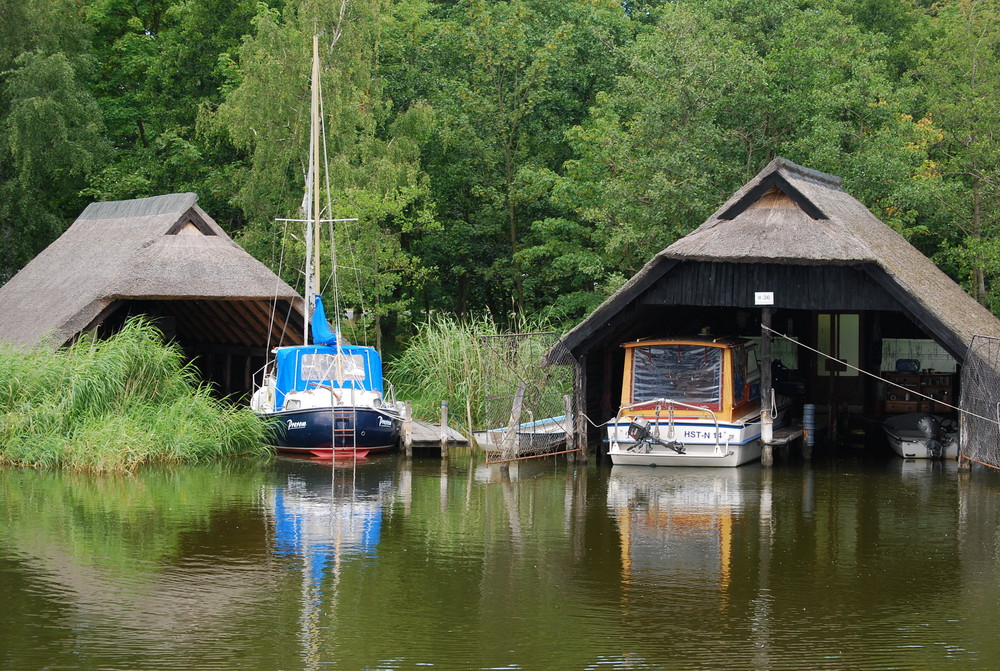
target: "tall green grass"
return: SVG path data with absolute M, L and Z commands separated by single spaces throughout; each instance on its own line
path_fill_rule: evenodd
M 489 315 L 461 320 L 448 316 L 433 317 L 420 327 L 404 352 L 389 362 L 387 376 L 393 384 L 399 398 L 411 401 L 414 417 L 434 421 L 439 419 L 441 401 L 447 401 L 457 423 L 466 424 L 466 401 L 471 409 L 472 431 L 506 425 L 512 399 L 519 382 L 526 382 L 531 398 L 524 401 L 536 418 L 562 414 L 562 395 L 568 391 L 569 371 L 558 368 L 542 368 L 540 360 L 557 338 L 542 324 L 524 321 L 514 326 L 517 333 L 534 335 L 510 337 Z
M 199 383 L 196 368 L 186 363 L 180 349 L 162 343 L 160 333 L 146 319 L 132 318 L 117 335 L 104 341 L 86 336 L 70 347 L 56 352 L 23 351 L 4 346 L 0 350 L 0 463 L 27 466 L 71 467 L 80 470 L 130 472 L 143 464 L 197 461 L 232 454 L 261 451 L 267 427 L 247 408 L 234 408 L 214 398 L 207 387 Z

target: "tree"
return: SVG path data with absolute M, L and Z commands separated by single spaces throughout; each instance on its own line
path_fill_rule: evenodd
M 79 211 L 82 201 L 78 193 L 104 153 L 100 114 L 85 86 L 93 66 L 87 52 L 88 31 L 79 19 L 76 4 L 69 0 L 24 0 L 0 6 L 0 285 L 59 235 Z
M 955 185 L 946 203 L 954 229 L 942 231 L 951 247 L 945 256 L 966 276 L 971 293 L 981 302 L 998 311 L 1000 303 L 993 293 L 993 285 L 1000 276 L 1000 168 L 1000 102 L 997 98 L 1000 82 L 1000 4 L 994 0 L 958 0 L 942 4 L 937 15 L 938 32 L 921 70 L 922 79 L 935 124 L 944 132 L 936 156 L 941 174 Z
M 392 109 L 384 97 L 378 71 L 383 27 L 393 7 L 385 2 L 362 3 L 343 1 L 336 3 L 311 2 L 289 3 L 280 11 L 264 8 L 255 19 L 255 31 L 228 66 L 232 76 L 222 104 L 215 111 L 205 110 L 201 123 L 206 132 L 222 133 L 246 158 L 234 172 L 238 187 L 233 199 L 252 223 L 241 241 L 261 259 L 273 259 L 278 249 L 285 249 L 285 277 L 294 283 L 298 279 L 290 268 L 304 267 L 302 232 L 276 225 L 275 218 L 294 216 L 301 201 L 308 154 L 311 43 L 314 32 L 320 34 L 326 154 L 329 164 L 328 188 L 323 182 L 323 218 L 358 218 L 358 223 L 338 227 L 336 235 L 340 261 L 353 277 L 341 277 L 339 303 L 363 316 L 357 336 L 364 337 L 366 320 L 378 345 L 381 340 L 385 315 L 402 312 L 410 299 L 407 288 L 420 285 L 419 261 L 403 249 L 401 239 L 435 223 L 427 201 L 428 181 L 419 164 L 419 144 L 431 120 L 429 107 L 416 103 L 403 110 Z M 328 264 L 323 273 L 328 278 L 333 270 Z
M 237 159 L 229 144 L 209 142 L 196 134 L 196 118 L 200 106 L 219 104 L 226 75 L 224 55 L 238 47 L 243 36 L 251 30 L 250 22 L 257 12 L 257 3 L 250 0 L 159 0 L 137 4 L 120 0 L 86 0 L 86 18 L 95 35 L 93 51 L 101 67 L 94 92 L 100 104 L 115 151 L 93 180 L 87 194 L 96 199 L 122 199 L 188 190 L 199 193 L 202 205 L 232 230 L 242 225 L 241 213 L 229 204 L 229 165 Z
M 520 253 L 535 244 L 533 222 L 547 219 L 554 211 L 542 192 L 547 182 L 546 170 L 556 170 L 571 154 L 564 131 L 584 118 L 598 90 L 611 82 L 618 56 L 613 44 L 629 33 L 630 23 L 617 2 L 555 2 L 551 0 L 517 0 L 510 2 L 471 0 L 450 5 L 411 4 L 422 20 L 411 19 L 407 25 L 423 30 L 423 46 L 403 39 L 391 62 L 401 65 L 422 58 L 422 74 L 406 77 L 399 91 L 403 96 L 427 99 L 437 112 L 432 142 L 424 147 L 423 162 L 433 176 L 432 187 L 444 233 L 416 241 L 421 255 L 438 269 L 441 283 L 428 289 L 427 306 L 458 311 L 487 307 L 500 316 L 512 311 L 533 311 L 548 303 L 553 287 L 549 274 Z

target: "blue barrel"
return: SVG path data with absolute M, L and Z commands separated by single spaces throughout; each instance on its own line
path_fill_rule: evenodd
M 815 404 L 803 404 L 803 428 L 805 444 L 808 446 L 813 446 L 815 442 Z

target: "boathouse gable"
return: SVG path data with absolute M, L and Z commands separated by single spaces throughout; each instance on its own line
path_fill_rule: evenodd
M 812 201 L 794 186 L 780 173 L 780 172 L 775 171 L 763 178 L 758 184 L 748 191 L 738 200 L 717 216 L 721 220 L 732 220 L 751 206 L 757 204 L 764 196 L 782 194 L 798 206 L 805 213 L 813 219 L 828 219 L 827 215 Z M 813 179 L 826 182 L 834 188 L 840 188 L 841 179 L 813 171 Z
M 934 340 L 961 367 L 974 335 L 1000 336 L 1000 322 L 932 262 L 843 189 L 841 180 L 777 157 L 696 229 L 654 256 L 635 276 L 560 340 L 547 357 L 551 363 L 572 364 L 576 371 L 577 413 L 599 424 L 613 417 L 616 407 L 607 390 L 621 388 L 622 343 L 641 338 L 691 335 L 704 329 L 720 335 L 760 337 L 765 308 L 776 330 L 809 347 L 818 348 L 830 323 L 844 323 L 860 368 L 877 373 L 882 362 L 882 339 Z M 800 349 L 795 364 L 806 385 L 809 402 L 841 404 L 866 413 L 878 411 L 880 390 L 874 382 Z M 771 301 L 762 307 L 756 293 L 765 292 Z
M 250 390 L 252 373 L 262 366 L 269 349 L 280 344 L 301 343 L 303 328 L 303 305 L 298 293 L 236 244 L 198 204 L 195 193 L 184 193 L 121 201 L 91 203 L 65 232 L 0 289 L 0 340 L 15 346 L 57 348 L 71 343 L 88 331 L 102 336 L 114 333 L 130 315 L 146 315 L 198 365 L 204 376 L 223 393 L 240 393 Z

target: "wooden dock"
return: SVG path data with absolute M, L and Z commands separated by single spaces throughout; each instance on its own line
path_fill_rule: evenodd
M 440 447 L 442 440 L 442 426 L 440 425 L 413 419 L 411 423 L 410 441 L 412 446 L 417 448 Z M 450 427 L 444 427 L 445 436 L 449 445 L 460 446 L 468 445 L 468 439 L 458 432 Z
M 458 432 L 450 427 L 448 423 L 448 404 L 445 400 L 441 404 L 441 424 L 434 424 L 413 418 L 411 405 L 408 400 L 404 405 L 404 413 L 403 434 L 401 438 L 402 448 L 407 456 L 412 456 L 414 447 L 419 448 L 439 448 L 442 457 L 447 457 L 450 446 L 468 445 L 468 439 Z

